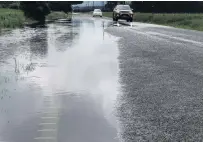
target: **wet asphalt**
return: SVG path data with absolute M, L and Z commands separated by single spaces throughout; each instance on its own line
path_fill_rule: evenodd
M 72 23 L 64 22 L 49 23 L 45 27 L 31 28 L 27 27 L 19 29 L 4 31 L 0 32 L 0 142 L 116 142 L 175 142 L 173 141 L 201 142 L 203 138 L 203 104 L 202 100 L 203 72 L 203 33 L 199 32 L 149 24 L 137 23 L 114 23 L 107 18 L 95 18 L 85 15 L 81 16 L 79 15 L 73 17 Z

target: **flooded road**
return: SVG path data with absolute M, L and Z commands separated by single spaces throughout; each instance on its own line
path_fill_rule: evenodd
M 74 16 L 72 23 L 55 23 L 49 24 L 44 28 L 28 28 L 5 31 L 0 35 L 0 142 L 97 142 L 161 142 L 165 141 L 170 142 L 201 142 L 203 138 L 203 101 L 202 97 L 203 91 L 202 87 L 203 85 L 203 32 L 192 31 L 157 25 L 140 23 L 134 22 L 129 24 L 116 23 L 112 23 L 112 19 L 104 18 L 93 18 L 87 15 Z
M 117 95 L 119 90 L 118 75 L 119 70 L 118 65 L 118 58 L 117 38 L 104 32 L 104 28 L 109 24 L 107 20 L 99 19 L 94 19 L 82 17 L 75 17 L 72 23 L 57 23 L 49 24 L 44 28 L 27 28 L 14 30 L 3 33 L 0 37 L 0 123 L 0 141 L 9 142 L 33 142 L 37 141 L 42 142 L 57 142 L 55 141 L 64 142 L 70 141 L 75 142 L 117 142 L 118 138 L 117 134 L 118 130 L 117 121 L 115 115 L 115 107 Z

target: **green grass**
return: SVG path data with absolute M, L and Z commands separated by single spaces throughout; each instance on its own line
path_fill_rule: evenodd
M 103 16 L 112 18 L 112 12 L 102 12 L 102 14 Z
M 138 22 L 151 23 L 163 25 L 173 26 L 174 27 L 190 29 L 196 30 L 203 31 L 203 14 L 190 14 L 186 13 L 178 14 L 167 14 L 165 13 L 161 14 L 143 13 L 134 13 L 134 21 Z M 112 12 L 104 12 L 103 15 L 107 17 L 112 17 Z
M 46 16 L 47 21 L 48 20 L 52 20 L 63 19 L 69 19 L 71 17 L 71 13 L 67 14 L 64 12 L 51 12 L 50 14 Z
M 36 23 L 37 21 L 31 19 L 25 18 L 25 17 L 22 11 L 21 10 L 9 9 L 4 8 L 0 8 L 0 29 L 7 28 L 15 28 L 22 27 L 26 24 L 30 25 L 28 24 Z M 67 14 L 63 12 L 52 12 L 48 15 L 47 15 L 46 19 L 49 20 L 63 19 L 67 19 L 71 17 L 71 13 Z
M 25 21 L 25 18 L 23 12 L 20 10 L 8 9 L 0 8 L 0 29 L 3 28 L 11 28 L 22 27 Z

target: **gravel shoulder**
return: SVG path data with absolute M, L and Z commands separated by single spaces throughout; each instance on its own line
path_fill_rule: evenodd
M 119 48 L 120 54 L 119 58 L 120 66 L 120 81 L 122 85 L 122 92 L 120 95 L 120 102 L 118 107 L 119 111 L 118 112 L 122 129 L 122 136 L 126 142 L 143 141 L 148 141 L 161 142 L 165 141 L 169 142 L 180 141 L 201 141 L 203 138 L 202 130 L 203 126 L 203 114 L 202 88 L 203 82 L 203 49 L 202 32 L 198 32 L 167 27 L 137 23 L 134 23 L 134 26 L 109 27 L 106 31 L 121 38 L 119 42 Z

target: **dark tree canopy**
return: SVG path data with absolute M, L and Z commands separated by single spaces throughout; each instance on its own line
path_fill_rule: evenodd
M 108 1 L 105 6 L 106 9 L 113 10 L 113 9 L 117 4 L 119 2 L 115 1 Z
M 47 3 L 48 2 L 42 1 L 22 1 L 21 3 L 20 1 L 20 6 L 22 10 L 23 10 L 26 17 L 32 18 L 42 23 L 46 22 L 45 21 L 45 16 L 49 14 L 50 13 L 50 9 Z
M 125 4 L 125 1 L 107 1 L 106 5 L 105 6 L 106 10 L 107 9 L 113 10 L 116 5 L 119 4 Z
M 147 12 L 168 13 L 198 13 L 203 12 L 203 2 L 199 1 L 132 1 L 131 3 L 131 7 L 133 8 L 135 12 Z M 105 8 L 112 10 L 115 6 L 115 5 L 123 3 L 124 5 L 125 1 L 108 1 L 106 5 L 105 4 Z
M 169 13 L 194 13 L 203 12 L 203 2 L 193 1 L 132 1 L 131 7 L 136 11 L 139 12 L 155 12 L 160 13 L 164 12 Z
M 19 9 L 19 4 L 20 6 L 19 2 L 20 3 L 19 1 L 0 1 L 0 7 L 3 8 L 8 8 L 15 9 Z
M 43 1 L 23 1 L 21 2 L 20 3 L 20 8 L 23 10 L 26 17 L 32 18 L 42 23 L 46 22 L 45 21 L 45 17 L 51 12 L 49 11 L 61 11 L 68 12 L 72 11 L 71 5 L 74 4 L 79 4 L 83 2 L 81 1 L 49 1 L 51 2 Z
M 79 4 L 83 2 L 84 1 L 50 1 L 49 4 L 50 9 L 53 11 L 62 11 L 66 13 L 69 12 L 73 11 L 72 10 L 71 5 L 74 4 Z
M 11 1 L 0 1 L 0 5 L 4 8 L 7 8 L 10 4 L 14 3 Z

